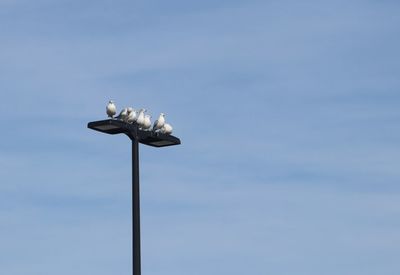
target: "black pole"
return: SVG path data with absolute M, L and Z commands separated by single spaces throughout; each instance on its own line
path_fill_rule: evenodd
M 133 275 L 141 275 L 140 236 L 140 204 L 139 181 L 139 141 L 143 144 L 155 147 L 163 147 L 181 144 L 180 139 L 171 135 L 164 134 L 151 131 L 146 131 L 139 129 L 137 124 L 130 124 L 124 121 L 116 119 L 109 119 L 105 120 L 88 122 L 88 128 L 104 133 L 111 134 L 125 134 L 132 140 L 132 267 L 132 271 Z
M 136 137 L 135 139 L 132 139 L 132 247 L 133 251 L 132 254 L 133 260 L 132 258 L 133 264 L 133 275 L 141 275 L 141 267 L 140 244 L 140 213 L 139 178 L 139 143 Z

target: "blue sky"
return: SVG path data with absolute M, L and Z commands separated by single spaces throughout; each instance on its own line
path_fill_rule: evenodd
M 0 127 L 0 275 L 131 274 L 130 145 L 127 137 L 102 135 L 86 129 L 86 122 L 105 118 L 104 107 L 110 98 L 119 106 L 146 107 L 155 116 L 163 110 L 184 144 L 161 150 L 141 146 L 142 252 L 143 274 L 296 275 L 399 275 L 400 233 L 400 141 L 400 77 L 400 4 L 396 1 L 248 1 L 160 1 L 0 0 Z

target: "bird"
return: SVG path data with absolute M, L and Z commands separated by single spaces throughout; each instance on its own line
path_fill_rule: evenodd
M 110 100 L 106 107 L 106 112 L 108 116 L 108 117 L 113 118 L 116 113 L 116 106 L 112 100 Z
M 145 115 L 144 122 L 142 128 L 146 130 L 150 128 L 151 126 L 151 116 L 149 115 Z
M 144 125 L 145 115 L 144 117 L 144 112 L 146 112 L 146 110 L 142 108 L 142 109 L 139 110 L 139 112 L 136 122 L 139 126 L 140 127 L 142 127 Z
M 122 120 L 124 121 L 128 115 L 128 108 L 123 108 L 125 109 L 122 109 L 120 113 L 116 118 L 117 119 Z
M 131 123 L 132 123 L 136 122 L 137 118 L 137 114 L 135 110 L 133 108 L 129 107 L 128 110 L 128 114 L 126 118 L 126 122 Z
M 163 127 L 161 129 L 161 133 L 166 134 L 168 135 L 172 133 L 173 129 L 171 125 L 167 123 L 165 123 Z
M 159 130 L 164 126 L 165 122 L 165 114 L 163 113 L 162 112 L 159 116 L 159 117 L 154 123 L 153 127 L 153 131 L 155 131 Z

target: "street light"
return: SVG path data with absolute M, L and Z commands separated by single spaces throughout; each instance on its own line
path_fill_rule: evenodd
M 155 147 L 161 147 L 177 145 L 181 143 L 179 138 L 174 136 L 152 131 L 146 131 L 139 129 L 138 124 L 130 124 L 121 120 L 111 119 L 88 122 L 88 128 L 101 132 L 114 135 L 115 134 L 126 134 L 131 139 L 132 145 L 132 244 L 133 254 L 132 252 L 133 275 L 141 275 L 140 241 L 140 205 L 139 182 L 139 143 Z

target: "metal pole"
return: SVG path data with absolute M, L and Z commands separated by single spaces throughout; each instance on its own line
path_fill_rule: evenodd
M 137 138 L 132 139 L 132 247 L 133 251 L 132 254 L 133 260 L 132 258 L 133 264 L 133 275 L 141 275 L 141 267 L 140 244 L 140 205 L 139 182 L 139 143 Z

